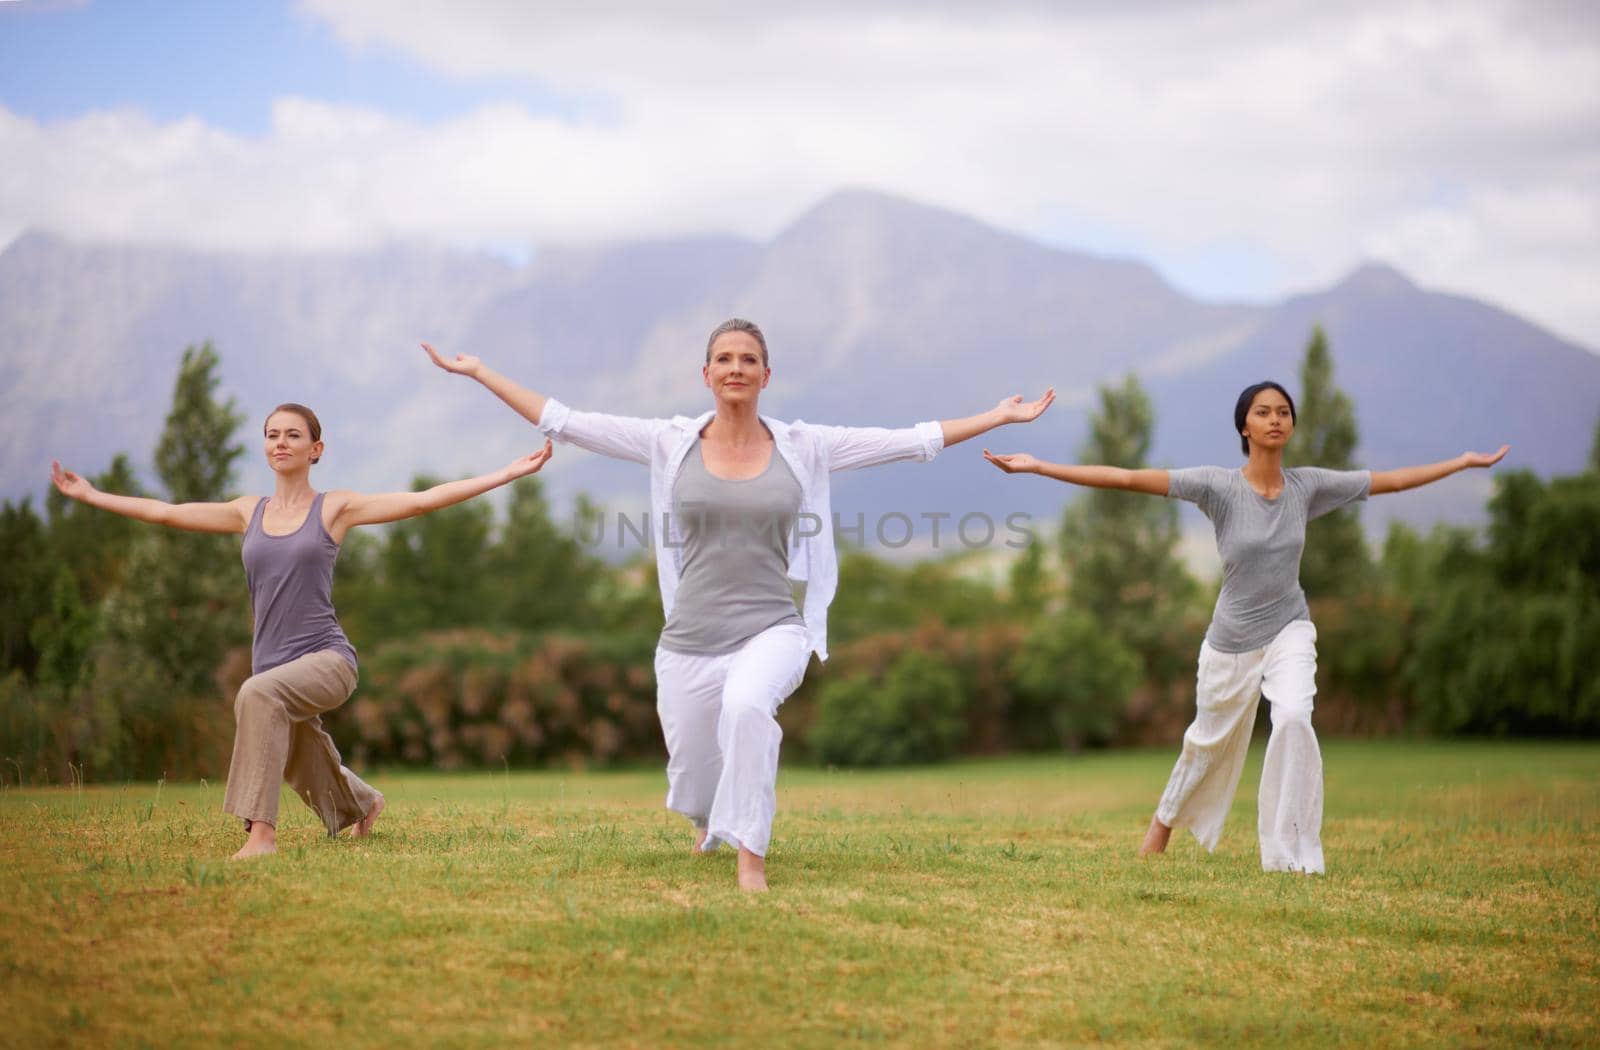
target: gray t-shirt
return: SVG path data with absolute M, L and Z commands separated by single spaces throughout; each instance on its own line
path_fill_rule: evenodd
M 1205 640 L 1214 649 L 1232 654 L 1263 648 L 1290 622 L 1310 617 L 1298 576 L 1307 522 L 1369 495 L 1371 483 L 1370 471 L 1339 471 L 1310 467 L 1285 469 L 1283 491 L 1275 501 L 1264 498 L 1249 485 L 1241 471 L 1215 467 L 1199 467 L 1169 471 L 1169 497 L 1194 502 L 1212 522 L 1224 568 L 1223 583 Z
M 699 441 L 686 457 L 673 488 L 673 513 L 683 540 L 680 581 L 673 607 L 660 638 L 661 647 L 681 653 L 716 654 L 731 652 L 762 631 L 781 624 L 802 624 L 788 576 L 788 542 L 802 502 L 802 489 L 791 469 L 774 447 L 767 469 L 753 479 L 725 480 L 708 473 Z

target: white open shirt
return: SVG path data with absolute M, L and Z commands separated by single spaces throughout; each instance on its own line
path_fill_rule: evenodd
M 827 611 L 837 588 L 838 572 L 829 484 L 829 473 L 904 460 L 929 461 L 944 448 L 942 426 L 931 420 L 901 429 L 845 427 L 783 422 L 761 416 L 774 438 L 776 450 L 798 479 L 802 492 L 800 526 L 790 536 L 788 577 L 806 583 L 803 613 L 810 647 L 822 661 L 827 659 Z M 576 411 L 554 398 L 548 398 L 538 427 L 552 440 L 604 455 L 650 466 L 652 531 L 663 610 L 670 617 L 681 572 L 682 540 L 671 515 L 673 487 L 685 457 L 715 413 L 707 412 L 695 418 L 649 419 Z M 667 536 L 655 535 L 664 524 Z

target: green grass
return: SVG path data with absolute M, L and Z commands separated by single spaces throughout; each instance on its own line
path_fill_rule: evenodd
M 1164 857 L 1142 862 L 1133 853 L 1176 750 L 985 762 L 883 773 L 784 769 L 768 896 L 744 897 L 733 888 L 732 856 L 690 857 L 687 825 L 660 810 L 660 772 L 434 775 L 400 771 L 372 778 L 391 801 L 377 834 L 366 842 L 326 840 L 298 800 L 285 796 L 279 856 L 239 865 L 224 860 L 243 838 L 213 783 L 0 792 L 0 1040 L 7 1045 L 589 1045 L 1082 1044 L 1593 1044 L 1600 1039 L 1600 748 L 1594 745 L 1327 743 L 1326 877 L 1261 873 L 1253 834 L 1257 751 L 1218 853 L 1208 856 L 1185 834 Z

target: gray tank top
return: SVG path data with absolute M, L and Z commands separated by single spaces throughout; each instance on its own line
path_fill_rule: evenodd
M 734 651 L 755 635 L 780 624 L 802 624 L 788 576 L 788 544 L 802 501 L 802 487 L 775 447 L 768 466 L 757 478 L 730 481 L 712 476 L 705 466 L 699 441 L 685 459 L 673 488 L 673 514 L 683 541 L 680 582 L 674 606 L 659 640 L 662 648 L 688 654 L 719 654 Z
M 325 493 L 317 493 L 303 523 L 295 532 L 278 537 L 264 532 L 262 521 L 267 498 L 258 500 L 242 542 L 241 553 L 248 581 L 254 618 L 252 672 L 258 674 L 302 656 L 326 650 L 340 652 L 354 667 L 357 655 L 336 619 L 331 597 L 333 568 L 340 548 L 323 526 L 321 512 Z

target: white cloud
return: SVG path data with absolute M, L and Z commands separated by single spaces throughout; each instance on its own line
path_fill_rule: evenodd
M 266 137 L 240 138 L 188 121 L 159 125 L 134 112 L 100 113 L 43 127 L 0 110 L 0 153 L 15 159 L 0 171 L 0 238 L 37 225 L 88 237 L 160 238 L 236 247 L 339 247 L 410 236 L 472 243 L 607 238 L 714 230 L 769 236 L 820 195 L 843 185 L 866 185 L 951 207 L 1026 233 L 1050 230 L 1058 239 L 1105 229 L 1176 269 L 1218 244 L 1249 245 L 1272 263 L 1268 280 L 1252 273 L 1238 294 L 1265 296 L 1324 282 L 1369 256 L 1387 258 L 1426 284 L 1484 296 L 1600 348 L 1600 309 L 1582 289 L 1600 286 L 1600 239 L 1594 236 L 1600 169 L 1600 25 L 1583 5 L 1498 3 L 1330 5 L 1252 2 L 1071 8 L 1025 3 L 981 10 L 974 5 L 565 5 L 547 10 L 527 3 L 397 4 L 389 0 L 307 0 L 301 7 L 353 47 L 394 47 L 451 76 L 522 76 L 571 95 L 605 100 L 604 116 L 560 119 L 506 104 L 435 125 L 302 99 L 282 99 Z

